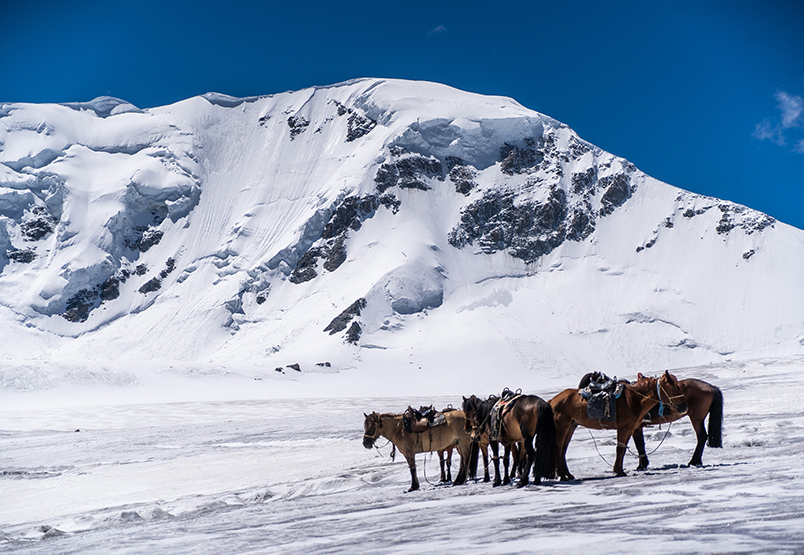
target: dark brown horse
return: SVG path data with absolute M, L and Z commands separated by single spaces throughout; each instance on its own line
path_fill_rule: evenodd
M 407 460 L 411 475 L 411 488 L 407 491 L 413 491 L 419 489 L 419 483 L 415 462 L 415 454 L 420 453 L 445 450 L 451 447 L 456 447 L 461 457 L 460 468 L 453 485 L 457 485 L 465 483 L 471 444 L 470 436 L 464 431 L 465 419 L 463 411 L 455 410 L 444 414 L 446 422 L 420 433 L 411 433 L 404 431 L 403 414 L 377 413 L 365 414 L 363 444 L 368 449 L 372 448 L 378 437 L 382 436 L 391 441 Z
M 715 448 L 722 447 L 723 396 L 719 388 L 701 380 L 695 379 L 678 380 L 679 388 L 684 396 L 687 407 L 687 413 L 697 437 L 697 445 L 688 466 L 702 466 L 702 454 L 707 441 L 710 447 Z M 645 448 L 643 429 L 645 425 L 655 425 L 672 422 L 685 416 L 673 407 L 664 407 L 663 414 L 659 414 L 658 405 L 649 411 L 648 416 L 650 420 L 649 424 L 644 423 L 632 435 L 639 454 L 639 465 L 637 470 L 646 470 L 649 463 Z M 704 421 L 709 414 L 709 427 L 708 434 Z
M 511 446 L 518 443 L 525 449 L 526 457 L 521 469 L 518 487 L 528 485 L 531 466 L 533 470 L 535 484 L 541 484 L 541 477 L 552 477 L 555 472 L 555 435 L 556 431 L 552 409 L 549 404 L 536 395 L 522 395 L 509 402 L 512 406 L 505 410 L 501 420 L 499 434 L 502 445 Z M 488 418 L 477 419 L 479 415 L 476 410 L 473 416 L 473 422 L 479 427 L 488 429 Z M 499 472 L 497 452 L 493 448 L 495 455 L 495 484 L 499 484 Z M 468 399 L 464 398 L 464 407 L 472 404 L 472 396 Z M 467 424 L 469 419 L 467 414 Z
M 484 466 L 484 482 L 489 482 L 488 459 L 487 449 L 490 445 L 492 452 L 492 459 L 495 469 L 495 476 L 493 487 L 509 484 L 516 474 L 518 466 L 519 450 L 516 445 L 504 444 L 504 455 L 503 459 L 504 473 L 504 478 L 500 478 L 499 461 L 499 441 L 490 441 L 489 437 L 491 412 L 492 408 L 500 398 L 492 394 L 488 399 L 482 401 L 474 395 L 469 398 L 463 398 L 463 409 L 466 416 L 466 431 L 471 433 L 473 444 L 473 458 L 476 451 L 482 454 Z M 511 474 L 509 474 L 509 468 L 510 456 L 513 451 L 515 453 L 514 460 L 515 462 Z M 477 462 L 473 460 L 473 465 Z
M 617 455 L 613 470 L 617 476 L 624 476 L 623 460 L 627 444 L 632 435 L 640 426 L 643 418 L 648 411 L 661 402 L 681 414 L 686 413 L 686 404 L 677 379 L 670 372 L 666 372 L 659 378 L 646 377 L 639 373 L 637 382 L 625 385 L 622 394 L 616 401 L 616 421 L 591 420 L 587 415 L 587 401 L 580 395 L 578 389 L 565 389 L 550 400 L 554 415 L 556 427 L 556 470 L 561 480 L 574 480 L 566 465 L 566 452 L 573 434 L 578 425 L 595 429 L 617 429 Z

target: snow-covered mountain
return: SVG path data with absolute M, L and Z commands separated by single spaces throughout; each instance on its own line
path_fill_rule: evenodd
M 4 330 L 0 382 L 9 389 L 47 386 L 48 375 L 19 376 L 27 361 L 37 361 L 35 373 L 65 361 L 172 363 L 179 373 L 244 368 L 257 376 L 291 380 L 304 373 L 361 368 L 367 376 L 456 380 L 465 370 L 486 368 L 498 378 L 575 375 L 593 369 L 622 374 L 742 358 L 804 354 L 804 233 L 744 206 L 694 194 L 650 178 L 628 162 L 581 140 L 569 127 L 506 98 L 475 95 L 433 83 L 365 79 L 250 99 L 211 94 L 144 111 L 114 97 L 61 105 L 0 104 L 0 324 Z M 111 373 L 84 379 L 137 380 L 137 375 Z

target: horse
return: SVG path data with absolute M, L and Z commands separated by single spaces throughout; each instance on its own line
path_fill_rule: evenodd
M 490 445 L 492 449 L 492 458 L 495 468 L 495 479 L 492 485 L 496 487 L 509 484 L 515 475 L 518 464 L 519 452 L 515 445 L 504 444 L 504 455 L 503 459 L 504 473 L 504 479 L 500 479 L 499 464 L 500 457 L 498 451 L 499 441 L 489 441 L 489 432 L 490 416 L 492 408 L 500 398 L 493 395 L 483 402 L 474 395 L 467 398 L 463 397 L 463 409 L 466 416 L 466 431 L 471 433 L 471 437 L 473 441 L 473 456 L 476 448 L 483 455 L 484 469 L 484 482 L 490 481 L 488 467 L 488 457 L 487 450 Z M 515 464 L 509 476 L 509 462 L 512 449 L 515 449 Z
M 465 484 L 471 445 L 469 435 L 464 431 L 465 417 L 462 411 L 456 410 L 444 413 L 446 422 L 420 433 L 405 432 L 402 414 L 378 413 L 365 414 L 363 444 L 365 448 L 372 449 L 378 437 L 382 436 L 391 441 L 407 460 L 411 476 L 411 485 L 408 491 L 418 490 L 420 486 L 415 465 L 415 454 L 446 450 L 452 447 L 456 447 L 461 457 L 460 468 L 453 485 Z
M 687 413 L 697 437 L 697 444 L 688 466 L 703 466 L 702 455 L 706 443 L 712 448 L 722 448 L 723 395 L 719 388 L 704 381 L 696 379 L 686 379 L 678 381 L 679 388 L 684 396 L 687 407 Z M 645 426 L 672 422 L 685 416 L 671 407 L 659 415 L 658 406 L 648 412 L 649 423 L 644 423 L 634 431 L 633 438 L 639 454 L 639 465 L 636 470 L 646 470 L 649 463 L 646 453 L 643 432 Z M 704 421 L 709 414 L 709 427 L 708 434 Z
M 519 442 L 526 452 L 524 463 L 521 468 L 520 477 L 517 487 L 522 487 L 528 484 L 531 467 L 533 468 L 534 482 L 540 485 L 542 477 L 552 477 L 555 472 L 555 426 L 553 412 L 549 404 L 536 395 L 521 395 L 508 402 L 512 406 L 503 411 L 500 427 L 500 439 L 503 444 L 509 447 Z M 472 420 L 479 427 L 489 431 L 489 419 L 479 415 L 476 404 Z M 497 451 L 492 446 L 495 456 L 495 484 L 498 484 L 499 474 Z M 472 407 L 472 396 L 468 400 L 464 397 L 464 407 Z
M 666 371 L 660 378 L 646 377 L 640 373 L 636 382 L 624 385 L 622 393 L 616 401 L 617 416 L 615 421 L 590 420 L 587 415 L 587 402 L 579 393 L 579 389 L 567 389 L 559 393 L 550 400 L 555 420 L 556 434 L 556 456 L 555 467 L 561 481 L 573 480 L 574 476 L 569 472 L 566 461 L 566 452 L 573 434 L 578 425 L 595 429 L 617 429 L 616 459 L 612 471 L 618 476 L 625 476 L 623 461 L 628 441 L 640 426 L 643 419 L 649 410 L 661 402 L 681 414 L 686 414 L 687 407 L 676 377 Z

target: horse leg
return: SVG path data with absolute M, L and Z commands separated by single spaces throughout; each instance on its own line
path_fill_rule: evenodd
M 517 487 L 523 487 L 529 483 L 529 476 L 531 467 L 535 458 L 535 450 L 533 446 L 533 437 L 522 433 L 523 440 L 522 444 L 526 454 L 526 458 L 524 466 L 522 469 L 519 481 Z M 535 482 L 539 485 L 540 479 L 537 474 Z
M 408 464 L 411 475 L 411 488 L 407 491 L 414 491 L 419 489 L 420 485 L 418 480 L 415 462 L 415 454 L 408 455 L 404 454 Z
M 504 475 L 502 483 L 504 485 L 508 485 L 511 481 L 511 477 L 509 474 L 509 461 L 511 450 L 510 444 L 504 444 L 504 450 L 503 461 Z
M 563 434 L 557 434 L 556 467 L 558 473 L 561 481 L 567 481 L 575 479 L 568 469 L 568 466 L 566 460 L 566 453 L 571 439 L 574 432 L 578 425 L 573 421 L 568 424 Z
M 446 480 L 445 464 L 444 457 L 444 450 L 438 450 L 439 461 L 440 469 L 440 482 L 445 482 Z
M 492 449 L 492 458 L 494 465 L 494 469 L 495 477 L 493 483 L 493 487 L 497 487 L 501 485 L 501 481 L 499 469 L 499 453 L 498 449 L 499 445 L 497 441 L 491 441 L 490 445 Z
M 639 464 L 636 470 L 640 471 L 647 470 L 649 463 L 645 447 L 643 431 L 643 427 L 639 426 L 632 436 L 639 455 Z
M 703 418 L 701 418 L 697 425 L 690 415 L 690 420 L 692 421 L 697 437 L 697 445 L 692 457 L 688 464 L 690 466 L 703 466 L 702 459 L 702 455 L 708 436 Z
M 633 435 L 634 431 L 623 427 L 617 429 L 617 438 L 616 459 L 613 470 L 616 476 L 625 476 L 627 475 L 623 468 L 623 463 L 627 445 L 629 439 Z
M 461 458 L 458 474 L 453 482 L 453 486 L 462 485 L 466 483 L 469 464 L 469 459 L 471 455 L 471 447 L 472 449 L 471 441 L 467 439 L 466 441 L 458 444 L 458 451 Z
M 451 446 L 447 451 L 446 466 L 446 476 L 447 482 L 452 482 L 451 469 L 451 462 L 453 450 Z
M 483 459 L 484 469 L 484 477 L 483 482 L 487 484 L 490 480 L 489 468 L 488 451 L 488 446 L 485 446 L 481 451 Z

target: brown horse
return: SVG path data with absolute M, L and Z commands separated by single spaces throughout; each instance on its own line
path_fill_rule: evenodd
M 368 449 L 372 448 L 378 437 L 382 436 L 391 441 L 407 460 L 411 475 L 411 488 L 407 491 L 413 491 L 419 489 L 419 483 L 415 462 L 415 454 L 445 450 L 451 447 L 456 447 L 461 457 L 460 468 L 453 485 L 463 484 L 466 480 L 467 467 L 471 446 L 471 441 L 468 434 L 464 431 L 465 417 L 462 411 L 455 410 L 445 413 L 446 422 L 420 433 L 407 433 L 404 428 L 402 414 L 378 413 L 365 414 L 363 444 Z
M 526 453 L 517 487 L 528 485 L 531 466 L 533 467 L 534 481 L 540 485 L 542 477 L 552 477 L 555 472 L 555 426 L 552 408 L 547 402 L 535 395 L 522 395 L 509 402 L 512 406 L 504 412 L 500 427 L 500 442 L 509 447 L 517 443 L 521 444 Z M 473 415 L 473 422 L 480 427 L 486 426 L 489 419 L 481 417 L 476 409 Z M 492 445 L 495 456 L 495 484 L 499 484 L 499 470 L 497 452 Z M 470 406 L 472 397 L 468 399 L 464 398 L 464 407 Z
M 702 466 L 702 454 L 708 438 L 708 445 L 713 448 L 722 447 L 723 396 L 719 388 L 701 380 L 695 379 L 678 380 L 679 388 L 684 396 L 687 407 L 687 414 L 697 435 L 697 445 L 688 466 Z M 643 432 L 644 426 L 673 422 L 685 416 L 672 407 L 665 407 L 662 415 L 659 414 L 658 405 L 649 411 L 648 416 L 650 420 L 649 424 L 644 423 L 632 435 L 639 454 L 639 465 L 637 470 L 646 470 L 649 463 L 646 453 Z M 709 426 L 708 435 L 704 421 L 709 414 Z
M 504 455 L 503 459 L 504 473 L 504 479 L 500 477 L 499 463 L 500 459 L 499 452 L 499 441 L 490 441 L 489 436 L 491 409 L 500 398 L 492 394 L 488 399 L 482 401 L 474 395 L 467 398 L 463 397 L 463 410 L 466 416 L 466 431 L 471 433 L 473 444 L 473 458 L 476 450 L 482 454 L 484 466 L 484 482 L 489 482 L 488 459 L 487 449 L 490 445 L 492 452 L 492 458 L 495 468 L 495 476 L 493 487 L 509 484 L 515 475 L 518 466 L 519 450 L 515 444 L 504 444 Z M 509 476 L 509 467 L 510 455 L 513 450 L 515 463 L 511 474 Z M 477 462 L 473 460 L 473 465 Z
M 554 415 L 556 428 L 556 470 L 562 481 L 575 479 L 567 468 L 566 453 L 573 434 L 578 425 L 595 429 L 617 429 L 617 455 L 613 470 L 617 476 L 624 476 L 623 460 L 628 440 L 640 426 L 643 418 L 648 411 L 661 402 L 682 415 L 686 412 L 686 404 L 676 377 L 666 371 L 660 378 L 646 377 L 639 373 L 637 382 L 625 385 L 622 394 L 616 401 L 617 416 L 615 421 L 592 420 L 587 417 L 587 401 L 580 395 L 578 389 L 565 389 L 550 400 Z

